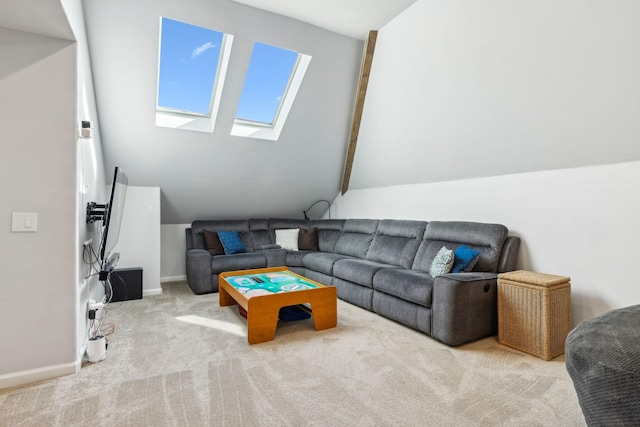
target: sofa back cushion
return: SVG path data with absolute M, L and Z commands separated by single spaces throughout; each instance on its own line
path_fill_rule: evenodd
M 366 257 L 369 260 L 402 267 L 409 269 L 411 268 L 417 251 L 425 231 L 426 222 L 422 221 L 400 220 L 381 220 Z
M 269 219 L 249 219 L 249 227 L 251 236 L 253 243 L 254 249 L 259 248 L 263 245 L 268 245 L 272 243 L 272 242 L 269 230 Z
M 193 246 L 194 249 L 206 249 L 204 239 L 203 232 L 204 228 L 214 232 L 221 231 L 236 231 L 238 232 L 247 252 L 254 252 L 254 246 L 249 227 L 249 220 L 198 220 L 193 222 L 191 228 L 192 232 Z
M 333 252 L 342 232 L 346 220 L 338 219 L 325 219 L 323 220 L 312 220 L 309 224 L 309 228 L 315 227 L 317 229 L 318 239 L 318 247 L 320 252 Z
M 379 224 L 380 220 L 364 219 L 349 219 L 345 221 L 342 233 L 337 241 L 334 252 L 339 254 L 352 256 L 358 258 L 365 259 L 369 248 Z
M 504 225 L 468 222 L 455 222 L 432 221 L 427 223 L 424 235 L 424 239 L 421 243 L 416 254 L 412 269 L 428 272 L 434 258 L 442 246 L 454 251 L 462 244 L 480 252 L 479 257 L 472 271 L 487 272 L 497 272 L 503 245 L 509 231 Z

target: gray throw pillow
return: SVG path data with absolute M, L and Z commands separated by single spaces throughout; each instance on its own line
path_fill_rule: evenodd
M 440 275 L 448 273 L 451 269 L 453 265 L 455 257 L 454 255 L 454 251 L 450 250 L 443 246 L 438 252 L 433 261 L 430 267 L 429 273 L 434 278 Z

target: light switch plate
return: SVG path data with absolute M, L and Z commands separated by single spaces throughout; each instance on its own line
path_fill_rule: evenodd
M 12 232 L 37 232 L 37 213 L 12 213 Z

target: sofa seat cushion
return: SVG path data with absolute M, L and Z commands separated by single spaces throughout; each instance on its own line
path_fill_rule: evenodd
M 341 279 L 360 285 L 372 288 L 373 284 L 373 277 L 377 271 L 387 268 L 400 268 L 373 261 L 357 259 L 343 259 L 338 261 L 334 264 L 333 273 L 334 277 Z
M 214 274 L 223 272 L 257 268 L 265 268 L 267 265 L 267 259 L 264 253 L 237 253 L 239 254 L 227 255 L 213 256 L 211 261 L 212 271 Z
M 391 268 L 380 270 L 373 277 L 373 289 L 425 307 L 431 307 L 433 286 L 434 279 L 428 273 L 414 270 L 396 269 Z
M 333 276 L 333 267 L 335 262 L 341 259 L 345 259 L 352 258 L 350 256 L 334 253 L 322 252 L 308 253 L 303 259 L 303 266 L 308 269 L 328 275 Z
M 308 254 L 313 253 L 312 251 L 307 251 L 301 250 L 303 251 L 287 251 L 286 256 L 286 266 L 297 267 L 302 267 L 304 266 L 303 262 L 303 258 Z

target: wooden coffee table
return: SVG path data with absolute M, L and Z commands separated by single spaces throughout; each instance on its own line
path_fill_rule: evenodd
M 246 310 L 248 330 L 248 343 L 253 344 L 273 340 L 275 336 L 279 314 L 281 307 L 303 304 L 310 304 L 315 330 L 322 330 L 332 328 L 337 325 L 337 292 L 335 287 L 326 286 L 289 271 L 286 267 L 275 267 L 270 268 L 224 272 L 219 275 L 219 306 L 228 306 L 237 304 Z

